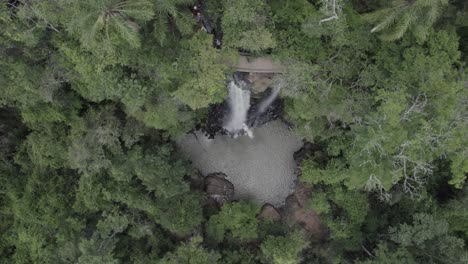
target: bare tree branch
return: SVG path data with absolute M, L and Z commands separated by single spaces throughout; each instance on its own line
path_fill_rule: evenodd
M 403 114 L 401 118 L 402 121 L 411 121 L 410 115 L 414 113 L 417 113 L 422 114 L 425 106 L 426 106 L 427 102 L 427 98 L 425 94 L 423 93 L 421 94 L 419 94 L 414 100 L 412 104 Z
M 385 190 L 382 183 L 381 182 L 375 175 L 371 174 L 364 188 L 367 191 L 375 191 L 379 192 L 379 199 L 386 202 L 389 202 L 392 196 L 392 195 Z
M 397 172 L 400 172 L 403 178 L 402 186 L 404 192 L 409 194 L 411 198 L 416 198 L 420 196 L 420 192 L 421 188 L 426 182 L 425 176 L 430 175 L 433 173 L 432 165 L 425 161 L 415 160 L 405 153 L 407 147 L 411 146 L 411 142 L 405 142 L 401 147 L 400 153 L 394 156 L 394 167 L 397 168 Z
M 341 10 L 341 5 L 336 2 L 340 0 L 338 0 L 323 0 L 325 6 L 325 10 L 333 15 L 330 16 L 319 21 L 319 24 L 321 24 L 328 21 L 335 20 L 339 19 L 338 14 Z M 329 7 L 330 1 L 331 1 L 331 8 Z

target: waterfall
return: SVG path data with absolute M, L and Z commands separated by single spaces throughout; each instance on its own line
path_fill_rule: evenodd
M 240 73 L 235 73 L 233 76 L 233 80 L 228 83 L 228 92 L 229 96 L 227 100 L 228 112 L 224 118 L 222 126 L 225 132 L 235 138 L 241 135 L 246 135 L 253 139 L 252 127 L 256 127 L 265 123 L 275 118 L 275 109 L 270 109 L 271 106 L 275 101 L 279 95 L 281 86 L 277 85 L 267 93 L 267 95 L 260 100 L 254 99 L 251 106 L 251 94 L 250 89 L 246 89 L 248 84 L 244 81 L 244 76 Z
M 233 80 L 228 84 L 229 96 L 228 102 L 229 106 L 229 115 L 223 127 L 226 130 L 235 137 L 239 136 L 238 135 L 246 133 L 250 137 L 252 137 L 252 133 L 246 123 L 249 107 L 250 109 L 250 91 L 242 89 L 243 82 L 239 82 L 239 86 Z
M 249 113 L 247 124 L 251 127 L 256 127 L 265 123 L 269 121 L 272 113 L 269 113 L 268 110 L 278 96 L 280 91 L 280 87 L 278 86 L 271 90 L 271 91 L 266 98 L 265 98 L 256 105 L 253 108 L 250 114 Z
M 257 115 L 264 113 L 277 97 L 278 96 L 280 91 L 280 87 L 275 87 L 267 98 L 265 99 L 259 104 L 257 112 Z

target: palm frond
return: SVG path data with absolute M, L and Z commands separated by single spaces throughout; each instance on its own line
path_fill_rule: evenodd
M 136 31 L 126 23 L 126 20 L 121 17 L 112 17 L 112 23 L 113 27 L 118 35 L 128 43 L 131 47 L 136 48 L 140 46 L 140 41 L 138 33 L 138 31 Z
M 158 15 L 154 23 L 154 33 L 156 37 L 159 41 L 160 45 L 163 46 L 167 38 L 167 33 L 169 30 L 169 26 L 167 18 L 164 16 L 162 16 Z
M 154 14 L 153 9 L 153 5 L 149 2 L 145 0 L 140 0 L 138 1 L 132 1 L 131 3 L 118 7 L 118 9 L 117 10 L 130 17 L 136 20 L 141 22 L 145 22 L 150 20 L 153 18 Z M 128 0 L 124 3 L 129 2 Z
M 175 20 L 177 28 L 183 35 L 186 35 L 192 32 L 193 31 L 193 27 L 195 23 L 193 18 L 192 18 L 191 14 L 181 13 L 179 13 L 176 20 Z
M 172 16 L 176 16 L 177 14 L 177 7 L 175 3 L 171 0 L 157 0 L 155 6 L 156 11 L 160 14 L 167 14 Z
M 388 41 L 400 39 L 407 31 L 413 31 L 416 35 L 423 36 L 427 33 L 414 31 L 427 31 L 440 16 L 444 8 L 447 4 L 449 0 L 416 0 L 412 1 L 396 0 L 391 2 L 391 6 L 371 13 L 364 16 L 365 19 L 376 24 L 371 30 L 371 32 L 381 32 L 382 34 L 381 38 Z
M 400 13 L 400 11 L 395 11 L 390 14 L 384 17 L 384 19 L 379 22 L 371 31 L 372 32 L 378 32 L 387 29 L 393 25 L 395 24 L 397 18 Z
M 436 4 L 428 8 L 430 9 L 426 12 L 426 16 L 427 20 L 431 22 L 431 24 L 435 22 L 440 16 L 441 15 L 443 10 L 446 6 L 447 5 L 445 5 L 438 3 L 440 4 Z
M 391 8 L 386 8 L 379 10 L 369 13 L 363 15 L 362 17 L 367 21 L 374 23 L 378 21 L 383 17 L 381 16 L 388 15 L 390 12 L 391 14 Z
M 408 13 L 405 13 L 403 17 L 396 22 L 391 29 L 381 36 L 382 39 L 388 41 L 393 41 L 401 38 L 405 33 L 408 29 L 411 24 L 416 20 L 416 17 L 407 12 Z
M 104 17 L 101 13 L 94 22 L 90 29 L 85 31 L 81 34 L 81 42 L 82 42 L 84 46 L 91 46 L 96 40 L 96 36 L 100 30 L 101 31 L 104 27 Z

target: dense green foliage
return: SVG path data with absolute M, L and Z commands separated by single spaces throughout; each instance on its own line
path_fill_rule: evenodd
M 204 8 L 216 27 L 224 31 L 223 50 L 212 49 L 212 36 L 200 30 L 188 8 L 192 0 L 13 0 L 0 2 L 0 263 L 231 263 L 273 263 L 468 263 L 468 188 L 466 182 L 468 171 L 468 87 L 468 4 L 463 0 L 221 0 L 203 0 Z M 236 59 L 237 51 L 271 55 L 285 65 L 285 73 L 275 77 L 285 104 L 284 117 L 303 139 L 319 144 L 323 149 L 302 161 L 300 180 L 312 190 L 307 207 L 317 212 L 327 235 L 318 239 L 292 224 L 258 219 L 259 207 L 247 201 L 229 202 L 218 210 L 206 205 L 206 193 L 190 186 L 187 180 L 193 172 L 189 162 L 181 158 L 173 142 L 204 119 L 210 104 L 222 102 L 226 96 L 225 81 L 229 70 L 225 64 Z

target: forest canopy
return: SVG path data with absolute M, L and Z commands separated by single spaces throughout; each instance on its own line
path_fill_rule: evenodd
M 468 2 L 463 0 L 160 0 L 5 0 L 0 3 L 0 263 L 137 263 L 186 264 L 225 263 L 229 264 L 360 263 L 468 263 L 468 126 Z M 205 122 L 213 106 L 222 104 L 228 94 L 225 79 L 234 72 L 228 65 L 238 59 L 239 53 L 275 58 L 284 66 L 284 72 L 274 77 L 283 106 L 281 118 L 303 140 L 320 148 L 300 161 L 298 183 L 308 190 L 303 206 L 320 219 L 321 234 L 311 233 L 303 226 L 287 219 L 273 220 L 260 217 L 262 206 L 247 200 L 228 201 L 221 206 L 211 206 L 209 195 L 192 181 L 199 173 L 186 158 L 178 152 L 175 142 L 184 134 L 193 132 Z

